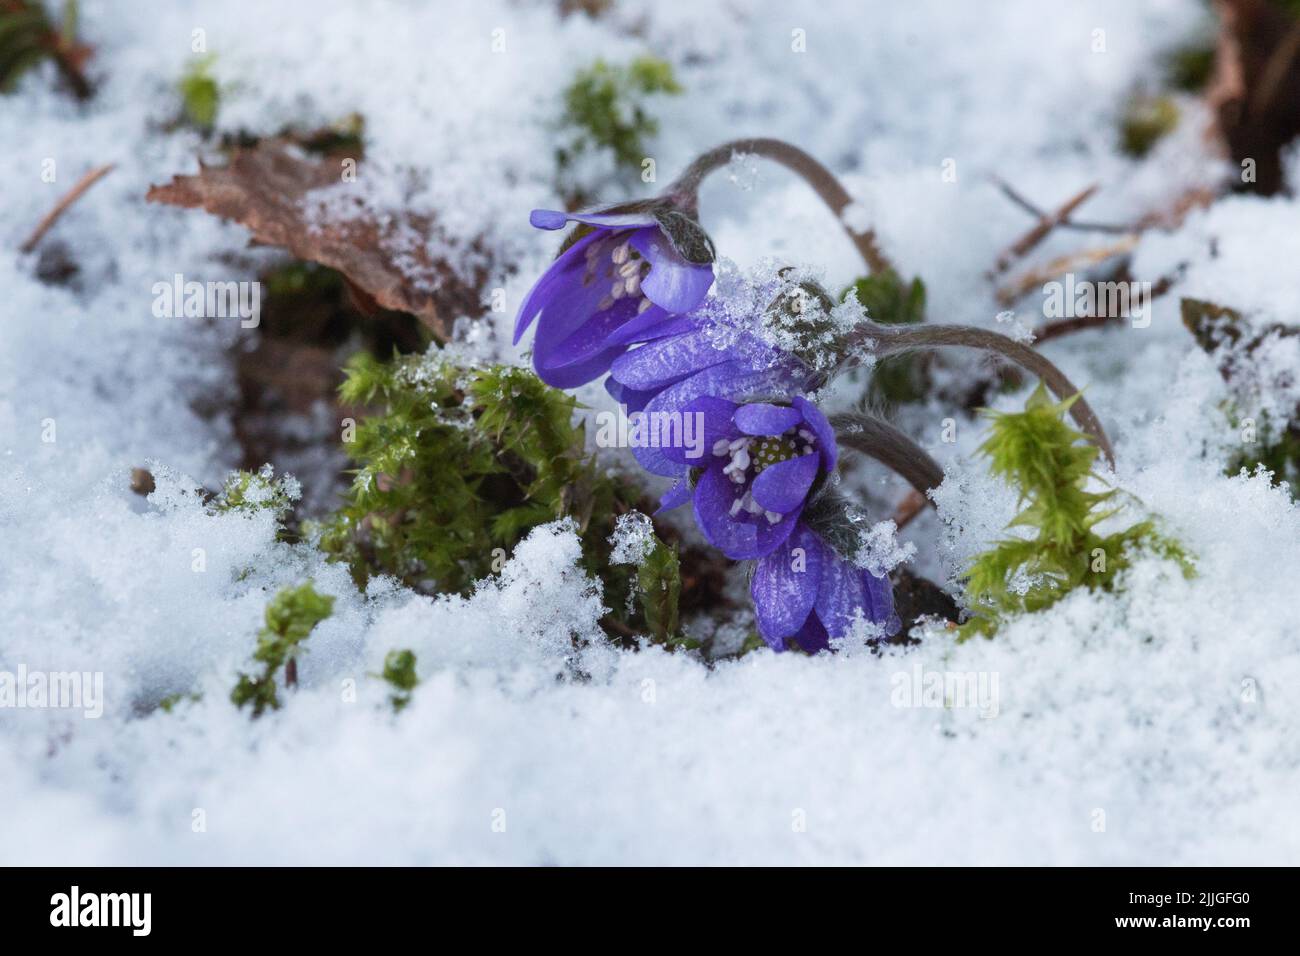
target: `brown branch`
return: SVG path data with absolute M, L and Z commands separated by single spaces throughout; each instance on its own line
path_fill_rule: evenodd
M 998 301 L 1003 305 L 1008 305 L 1016 301 L 1037 286 L 1060 276 L 1077 268 L 1093 266 L 1110 258 L 1130 252 L 1137 245 L 1138 234 L 1129 234 L 1108 245 L 1084 250 L 1059 257 L 1040 267 L 1030 269 L 1000 289 L 997 294 Z
M 1101 328 L 1119 321 L 1122 316 L 1092 314 L 1057 320 L 1046 324 L 1034 332 L 1034 345 L 1040 345 L 1047 341 L 1080 331 L 1093 328 Z M 1153 285 L 1148 303 L 1148 308 L 1154 300 L 1167 293 L 1181 275 L 1183 267 L 1174 276 L 1165 276 Z M 1128 282 L 1132 279 L 1122 277 L 1114 281 Z
M 1000 255 L 993 270 L 989 274 L 990 278 L 1002 274 L 1017 260 L 1021 258 L 1043 241 L 1054 229 L 1064 223 L 1075 210 L 1090 198 L 1098 188 L 1098 184 L 1093 184 L 1069 199 L 1055 212 L 1041 217 L 1038 223 Z
M 116 167 L 113 162 L 91 170 L 62 198 L 38 224 L 26 241 L 20 247 L 20 252 L 31 253 L 43 237 L 63 213 L 92 186 Z
M 833 213 L 874 275 L 893 270 L 892 264 L 879 247 L 874 231 L 856 232 L 843 220 L 843 211 L 855 201 L 835 176 L 822 164 L 807 152 L 791 144 L 773 138 L 755 138 L 726 142 L 698 156 L 666 190 L 681 208 L 693 211 L 697 202 L 699 185 L 705 176 L 729 163 L 735 155 L 758 155 L 773 161 L 796 173 L 808 183 Z
M 897 507 L 893 518 L 897 530 L 901 530 L 905 527 L 924 510 L 927 505 L 934 506 L 934 502 L 929 498 L 913 488 Z
M 1011 185 L 1001 178 L 994 176 L 991 180 L 1009 200 L 1030 214 L 1041 220 L 1049 217 L 1050 214 L 1038 207 L 1014 189 Z M 1115 234 L 1121 234 L 1132 231 L 1131 227 L 1126 225 L 1078 221 L 1071 218 L 1057 223 L 1057 228 L 1080 231 L 1091 231 Z

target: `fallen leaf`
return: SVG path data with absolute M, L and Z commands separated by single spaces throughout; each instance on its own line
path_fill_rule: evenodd
M 200 208 L 249 228 L 254 244 L 283 247 L 299 259 L 319 263 L 342 273 L 352 285 L 382 307 L 414 314 L 429 330 L 445 341 L 449 336 L 451 319 L 464 314 L 475 318 L 485 312 L 481 290 L 487 278 L 487 266 L 477 266 L 468 282 L 444 259 L 435 258 L 429 246 L 450 242 L 440 231 L 433 216 L 415 213 L 377 213 L 367 207 L 360 169 L 356 182 L 343 182 L 339 161 L 303 156 L 280 140 L 263 140 L 255 148 L 234 150 L 225 166 L 201 165 L 198 175 L 175 177 L 170 183 L 150 188 L 147 200 L 187 208 Z M 478 240 L 471 238 L 464 243 L 473 250 Z M 339 190 L 357 189 L 355 198 Z

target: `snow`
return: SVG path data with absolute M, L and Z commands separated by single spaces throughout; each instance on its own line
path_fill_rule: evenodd
M 1033 222 L 989 181 L 997 174 L 1046 209 L 1098 181 L 1086 218 L 1123 223 L 1225 174 L 1199 134 L 1205 117 L 1189 104 L 1178 132 L 1143 164 L 1116 152 L 1113 122 L 1131 88 L 1154 77 L 1152 50 L 1202 29 L 1196 0 L 891 4 L 626 2 L 605 18 L 558 17 L 552 4 L 480 0 L 423 6 L 231 0 L 144 5 L 85 0 L 82 32 L 95 43 L 100 95 L 82 110 L 54 90 L 49 68 L 28 77 L 0 112 L 0 241 L 10 251 L 87 168 L 117 163 L 57 224 L 36 253 L 0 255 L 0 670 L 101 672 L 103 716 L 53 709 L 0 710 L 0 863 L 920 863 L 1251 864 L 1300 862 L 1292 795 L 1300 784 L 1300 654 L 1293 585 L 1300 572 L 1300 507 L 1265 476 L 1222 474 L 1239 437 L 1222 405 L 1230 390 L 1180 325 L 1178 297 L 1204 297 L 1245 311 L 1252 323 L 1300 325 L 1296 199 L 1223 198 L 1173 231 L 1144 233 L 1132 261 L 1136 279 L 1181 274 L 1147 327 L 1086 332 L 1047 343 L 1044 351 L 1081 385 L 1116 443 L 1116 485 L 1136 496 L 1197 559 L 1195 579 L 1155 557 L 1138 560 L 1113 595 L 1073 594 L 1046 612 L 1006 624 L 994 640 L 960 643 L 932 624 L 913 646 L 812 657 L 756 652 L 708 666 L 686 653 L 613 650 L 597 623 L 612 601 L 581 566 L 578 539 L 568 521 L 537 528 L 471 596 L 429 598 L 377 579 L 365 594 L 307 544 L 279 541 L 270 511 L 216 513 L 196 491 L 218 488 L 239 457 L 229 411 L 235 388 L 228 348 L 250 341 L 237 320 L 155 319 L 151 284 L 171 278 L 250 281 L 279 254 L 246 248 L 247 231 L 201 213 L 144 204 L 147 187 L 196 170 L 200 138 L 164 128 L 178 107 L 173 89 L 201 27 L 225 90 L 217 128 L 265 132 L 363 114 L 368 155 L 384 173 L 365 185 L 373 208 L 433 211 L 448 238 L 438 249 L 468 273 L 484 256 L 509 305 L 466 332 L 458 348 L 483 358 L 522 359 L 508 344 L 515 306 L 554 250 L 555 236 L 528 229 L 528 209 L 555 205 L 553 124 L 561 91 L 577 67 L 649 51 L 673 61 L 686 94 L 657 103 L 663 131 L 651 145 L 661 182 L 719 140 L 767 134 L 792 140 L 840 172 L 856 201 L 838 222 L 799 180 L 763 160 L 742 156 L 706 183 L 701 213 L 738 286 L 765 262 L 800 266 L 835 292 L 864 271 L 841 226 L 872 227 L 902 274 L 926 281 L 929 319 L 1004 329 L 986 270 Z M 862 560 L 885 568 L 899 561 L 941 583 L 1003 531 L 1016 501 L 975 456 L 984 426 L 939 403 L 899 411 L 897 421 L 946 466 L 937 504 L 896 536 L 887 521 L 903 485 L 868 468 L 845 476 L 842 491 L 861 496 L 874 524 Z M 309 578 L 337 603 L 304 644 L 299 690 L 256 722 L 228 701 L 272 595 Z M 982 677 L 986 706 L 927 706 L 917 673 Z M 379 673 L 388 650 L 413 649 L 420 681 L 407 708 L 394 715 Z M 1108 238 L 1058 231 L 1020 266 L 1026 268 Z M 38 280 L 40 259 L 61 243 L 80 269 L 65 287 Z M 146 466 L 158 484 L 147 500 L 129 491 L 130 469 Z M 824 398 L 829 411 L 850 407 L 861 397 L 846 379 Z M 1293 344 L 1267 354 L 1276 374 L 1297 366 Z M 578 395 L 593 413 L 611 404 L 596 384 Z M 1001 411 L 1020 407 L 1029 389 L 991 399 Z M 979 363 L 964 355 L 947 372 L 959 380 Z M 57 160 L 57 181 L 40 181 L 43 159 Z M 1014 318 L 1032 332 L 1032 296 Z M 626 196 L 653 189 L 629 173 Z M 1106 52 L 1092 52 L 1093 30 L 1105 29 Z M 743 608 L 720 631 L 752 624 Z M 939 437 L 955 414 L 956 442 Z

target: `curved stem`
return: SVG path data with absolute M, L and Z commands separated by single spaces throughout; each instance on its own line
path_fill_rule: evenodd
M 840 445 L 874 458 L 904 478 L 932 504 L 927 492 L 942 483 L 944 475 L 941 467 L 929 454 L 904 433 L 888 422 L 870 415 L 858 413 L 844 413 L 831 416 L 830 421 Z
M 979 348 L 1002 355 L 1040 378 L 1059 400 L 1080 395 L 1070 408 L 1070 414 L 1081 429 L 1094 440 L 1112 469 L 1114 465 L 1114 453 L 1110 442 L 1099 420 L 1080 392 L 1054 364 L 1040 353 L 1022 343 L 1001 334 L 976 327 L 957 325 L 919 325 L 889 326 L 869 322 L 861 324 L 852 334 L 847 346 L 862 345 L 867 339 L 877 342 L 872 351 L 878 356 L 920 348 L 953 347 Z
M 854 200 L 834 175 L 823 165 L 804 150 L 780 140 L 762 137 L 730 141 L 708 150 L 691 163 L 666 191 L 676 204 L 693 213 L 697 210 L 699 185 L 708 174 L 728 164 L 736 154 L 750 154 L 762 156 L 788 168 L 804 179 L 817 193 L 837 218 L 873 274 L 878 274 L 892 269 L 890 262 L 879 249 L 873 229 L 857 234 L 843 220 L 842 213 Z

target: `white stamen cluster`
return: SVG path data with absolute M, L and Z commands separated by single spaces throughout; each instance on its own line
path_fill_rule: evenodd
M 637 313 L 644 313 L 652 304 L 641 290 L 641 283 L 650 270 L 650 264 L 632 247 L 627 239 L 619 242 L 619 235 L 594 240 L 585 250 L 586 263 L 582 281 L 585 288 L 595 282 L 609 283 L 609 290 L 596 306 L 598 311 L 609 309 L 618 301 L 626 297 L 638 300 Z
M 722 471 L 734 484 L 746 486 L 744 493 L 734 500 L 729 512 L 731 517 L 737 517 L 742 511 L 756 515 L 763 515 L 770 524 L 776 524 L 783 518 L 783 514 L 766 510 L 753 499 L 749 481 L 768 466 L 814 452 L 815 435 L 805 428 L 788 431 L 784 436 L 766 437 L 742 436 L 732 440 L 720 437 L 712 448 L 713 456 L 730 458 Z

